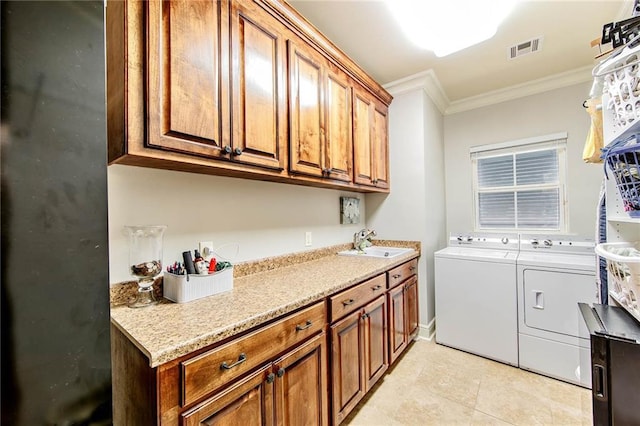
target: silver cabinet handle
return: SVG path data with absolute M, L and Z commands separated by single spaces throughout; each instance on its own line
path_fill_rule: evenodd
M 301 331 L 309 328 L 312 326 L 312 322 L 311 320 L 307 320 L 305 324 L 306 325 L 296 325 L 296 331 Z
M 229 370 L 233 368 L 238 366 L 243 363 L 247 360 L 247 358 L 246 354 L 242 353 L 239 356 L 238 360 L 234 363 L 230 365 L 229 366 L 225 360 L 221 365 L 220 368 L 224 370 Z

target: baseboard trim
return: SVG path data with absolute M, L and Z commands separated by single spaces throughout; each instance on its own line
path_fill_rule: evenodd
M 427 325 L 421 324 L 419 324 L 419 330 L 417 338 L 422 340 L 426 340 L 431 341 L 433 338 L 435 334 L 435 318 L 433 318 Z

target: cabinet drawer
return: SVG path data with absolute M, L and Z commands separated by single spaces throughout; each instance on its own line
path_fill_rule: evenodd
M 383 274 L 359 284 L 352 288 L 330 297 L 331 311 L 331 322 L 336 320 L 362 306 L 385 292 L 386 288 L 385 286 L 386 276 Z
M 246 335 L 181 363 L 182 391 L 182 406 L 187 405 L 269 360 L 307 338 L 323 330 L 326 320 L 326 311 L 324 302 L 321 302 Z
M 413 259 L 387 272 L 388 276 L 388 288 L 392 288 L 404 281 L 411 276 L 417 274 L 417 259 Z

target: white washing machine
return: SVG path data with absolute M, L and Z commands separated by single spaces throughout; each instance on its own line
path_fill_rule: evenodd
M 516 272 L 516 262 L 518 246 L 518 234 L 481 234 L 471 233 L 469 234 L 451 234 L 448 247 L 435 253 L 435 298 L 436 320 L 436 342 L 448 346 L 515 366 L 518 365 Z
M 585 387 L 591 387 L 590 336 L 579 311 L 578 302 L 590 304 L 597 303 L 597 289 L 595 283 L 595 257 L 593 240 L 569 236 L 555 235 L 528 235 L 520 234 L 520 250 L 517 261 L 519 350 L 519 367 Z

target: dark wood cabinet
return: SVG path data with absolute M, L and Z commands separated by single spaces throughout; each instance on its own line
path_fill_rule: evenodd
M 348 288 L 237 335 L 154 367 L 149 367 L 149 359 L 118 327 L 112 325 L 112 354 L 114 377 L 114 424 L 159 425 L 241 424 L 246 425 L 319 425 L 340 424 L 388 369 L 418 330 L 416 258 Z
M 389 189 L 388 154 L 388 108 L 365 91 L 358 87 L 353 87 L 353 94 L 354 176 L 354 181 L 359 184 L 372 186 L 383 189 Z
M 390 289 L 388 292 L 389 314 L 389 353 L 390 365 L 394 362 L 406 348 L 409 342 L 416 337 L 419 331 L 419 320 L 417 278 L 417 260 L 412 260 L 387 272 Z
M 387 346 L 387 325 L 386 299 L 383 294 L 372 302 L 348 315 L 331 326 L 332 358 L 331 362 L 333 385 L 333 419 L 335 424 L 339 424 L 353 409 L 380 377 L 384 374 L 388 367 Z
M 366 391 L 370 390 L 373 386 L 385 373 L 389 365 L 387 343 L 387 309 L 386 298 L 382 296 L 367 305 L 363 310 L 364 346 L 365 350 L 364 355 L 364 378 L 366 383 L 365 387 Z
M 388 294 L 389 304 L 389 352 L 390 363 L 393 364 L 400 354 L 403 352 L 407 345 L 407 334 L 405 328 L 406 323 L 405 318 L 405 295 L 404 286 L 399 286 L 390 290 Z
M 227 155 L 238 162 L 260 166 L 286 172 L 287 156 L 287 105 L 286 74 L 287 65 L 286 50 L 286 35 L 278 21 L 252 2 L 231 2 L 231 83 L 233 136 Z
M 223 424 L 255 426 L 270 425 L 328 425 L 328 416 L 326 372 L 326 336 L 323 332 L 306 343 L 220 392 L 182 415 L 184 425 L 189 426 Z
M 213 158 L 225 155 L 224 149 L 230 142 L 229 133 L 225 130 L 229 125 L 229 91 L 226 86 L 228 79 L 228 38 L 229 4 L 228 0 L 194 2 L 187 0 L 175 0 L 170 2 L 152 1 L 145 4 L 148 21 L 148 36 L 145 46 L 146 80 L 148 87 L 147 115 L 148 119 L 148 134 L 144 145 L 148 147 Z
M 364 396 L 366 384 L 362 367 L 364 363 L 364 328 L 361 323 L 362 313 L 359 309 L 331 326 L 331 340 L 332 356 L 331 363 L 333 384 L 332 388 L 333 402 L 333 418 L 335 424 L 339 424 Z
M 123 164 L 352 190 L 363 192 L 388 192 L 388 162 L 387 109 L 391 96 L 326 39 L 289 5 L 282 0 L 229 0 L 207 1 L 175 0 L 162 1 L 108 0 L 107 5 L 107 123 L 110 164 Z M 367 111 L 362 117 L 353 111 L 354 99 L 366 99 Z M 355 119 L 362 123 L 356 132 Z M 357 85 L 358 98 L 353 94 Z M 354 148 L 354 139 L 360 143 Z
M 347 75 L 335 67 L 331 66 L 330 62 L 316 51 L 301 43 L 289 40 L 289 48 L 290 126 L 291 131 L 290 144 L 291 172 L 348 182 L 352 182 L 352 152 L 353 148 L 351 130 L 351 87 Z
M 336 425 L 344 419 L 388 368 L 387 332 L 386 275 L 382 274 L 335 295 L 330 297 L 331 315 L 331 363 L 333 420 Z

